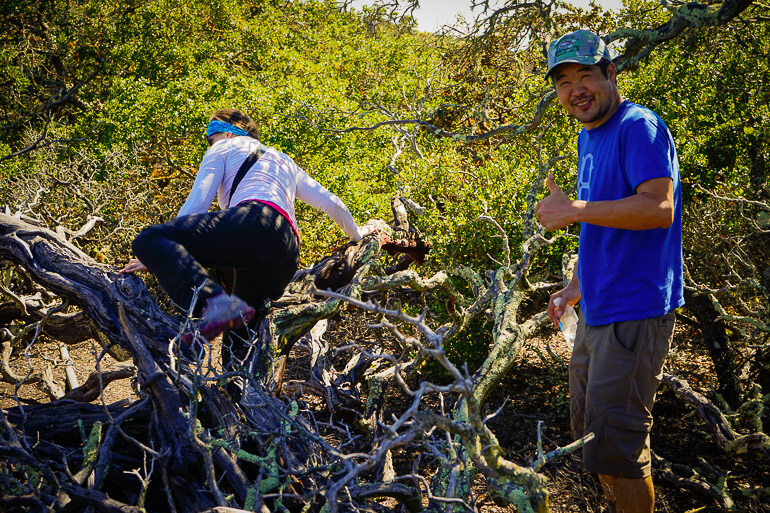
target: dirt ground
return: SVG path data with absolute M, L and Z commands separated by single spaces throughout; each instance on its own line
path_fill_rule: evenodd
M 570 443 L 568 403 L 567 368 L 569 349 L 558 334 L 546 328 L 526 346 L 518 362 L 486 404 L 487 414 L 497 413 L 488 423 L 507 452 L 506 456 L 517 463 L 526 464 L 537 457 L 538 424 L 545 452 Z M 713 441 L 700 417 L 671 390 L 663 386 L 653 413 L 655 418 L 651 439 L 653 450 L 660 456 L 673 463 L 690 466 L 703 458 L 718 471 L 728 476 L 728 485 L 738 506 L 735 511 L 770 512 L 770 477 L 761 471 L 768 465 L 758 466 L 749 457 L 740 460 L 726 456 Z M 554 513 L 607 511 L 597 479 L 583 470 L 578 453 L 547 464 L 545 472 L 549 479 L 551 509 Z M 69 364 L 76 374 L 79 383 L 83 383 L 94 369 L 103 349 L 91 340 L 67 347 L 71 359 L 65 362 L 56 343 L 37 343 L 12 358 L 11 365 L 16 373 L 24 374 L 31 368 L 50 367 L 56 383 L 64 387 L 64 369 Z M 679 328 L 667 361 L 668 371 L 687 380 L 694 389 L 708 395 L 714 379 L 713 367 L 705 351 L 701 350 L 685 328 Z M 656 476 L 657 512 L 675 513 L 709 511 L 720 511 L 717 500 L 705 494 L 665 482 Z M 35 385 L 14 386 L 0 382 L 0 407 L 8 408 L 21 403 L 48 402 L 50 398 Z M 108 384 L 99 402 L 109 404 L 119 399 L 137 399 L 133 379 L 125 379 Z M 290 382 L 307 378 L 310 354 L 299 345 L 290 356 L 286 379 Z M 475 488 L 478 496 L 476 506 L 481 513 L 497 513 L 514 509 L 496 506 L 484 491 L 483 480 L 478 478 Z M 339 346 L 361 335 L 361 330 L 333 324 L 327 336 L 336 339 L 333 344 Z M 410 471 L 417 452 L 405 450 L 393 455 L 396 469 Z M 396 392 L 389 395 L 385 409 L 401 410 L 406 402 Z M 313 408 L 324 409 L 323 400 L 308 395 L 305 402 Z M 105 354 L 98 363 L 103 369 L 116 361 Z M 348 358 L 344 355 L 338 355 L 341 365 Z M 219 354 L 216 340 L 214 355 Z
M 64 360 L 58 342 L 48 342 L 41 340 L 21 352 L 14 352 L 10 362 L 11 369 L 18 375 L 22 376 L 46 368 L 51 370 L 54 382 L 62 388 L 66 389 L 65 369 L 69 366 L 76 375 L 78 384 L 83 384 L 91 373 L 95 372 L 97 361 L 100 369 L 105 369 L 118 362 L 107 353 L 99 359 L 103 349 L 95 341 L 91 340 L 67 346 L 69 359 Z M 25 384 L 19 387 L 0 381 L 0 407 L 5 409 L 21 403 L 44 403 L 52 400 L 42 389 L 41 383 Z M 109 383 L 103 391 L 103 400 L 106 405 L 127 398 L 137 398 L 130 379 L 126 379 Z

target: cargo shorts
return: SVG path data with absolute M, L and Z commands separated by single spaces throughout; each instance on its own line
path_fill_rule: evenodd
M 572 432 L 576 439 L 593 432 L 596 437 L 583 446 L 583 463 L 587 470 L 600 474 L 631 479 L 648 478 L 651 470 L 650 441 L 649 435 L 652 424 L 651 412 L 657 390 L 662 379 L 663 365 L 672 339 L 675 321 L 674 311 L 662 316 L 639 320 L 619 322 L 600 326 L 587 326 L 581 312 L 575 342 L 569 368 L 569 380 Z

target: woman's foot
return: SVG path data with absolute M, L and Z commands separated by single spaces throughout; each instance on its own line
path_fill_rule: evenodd
M 204 338 L 209 341 L 213 339 L 225 330 L 240 328 L 248 324 L 255 314 L 255 310 L 245 302 L 236 296 L 223 293 L 207 299 L 202 311 L 201 319 L 198 325 L 197 332 Z M 196 334 L 188 332 L 183 334 L 182 341 L 189 346 L 193 341 Z

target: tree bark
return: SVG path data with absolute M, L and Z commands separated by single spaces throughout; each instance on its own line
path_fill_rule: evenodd
M 126 334 L 121 327 L 117 305 L 125 304 L 127 315 L 131 323 L 156 354 L 165 354 L 168 341 L 177 334 L 177 324 L 161 311 L 148 292 L 141 279 L 131 274 L 119 274 L 117 269 L 97 262 L 52 231 L 32 225 L 6 214 L 0 214 L 0 258 L 10 260 L 26 269 L 34 281 L 56 294 L 69 300 L 86 314 L 109 341 L 128 349 L 130 345 Z
M 693 313 L 698 323 L 704 343 L 714 365 L 718 381 L 717 391 L 731 407 L 736 408 L 741 404 L 742 389 L 738 375 L 737 362 L 738 356 L 727 336 L 727 327 L 724 321 L 720 319 L 718 313 L 707 296 L 695 294 L 691 291 L 685 290 L 685 308 Z

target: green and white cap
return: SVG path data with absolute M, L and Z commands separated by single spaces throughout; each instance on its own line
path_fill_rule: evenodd
M 548 50 L 548 68 L 545 78 L 547 79 L 554 68 L 559 65 L 565 63 L 574 63 L 592 65 L 598 64 L 602 58 L 612 61 L 611 54 L 604 40 L 589 30 L 578 30 L 562 36 L 551 43 Z

